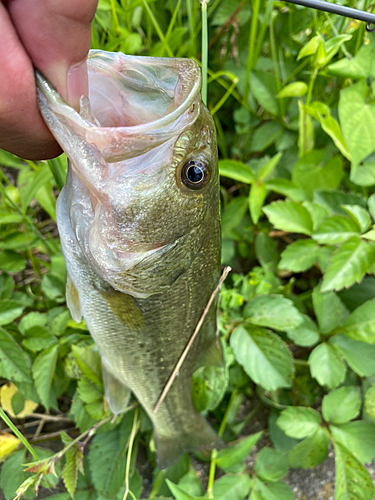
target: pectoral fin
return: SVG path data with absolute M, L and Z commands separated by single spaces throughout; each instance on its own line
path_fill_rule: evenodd
M 106 362 L 102 358 L 102 370 L 103 380 L 105 395 L 112 413 L 116 415 L 122 413 L 127 408 L 130 397 L 131 392 L 129 388 L 120 381 L 110 372 L 106 366 Z
M 82 312 L 78 292 L 68 273 L 67 277 L 66 290 L 66 297 L 67 305 L 70 311 L 72 318 L 78 323 L 82 320 Z

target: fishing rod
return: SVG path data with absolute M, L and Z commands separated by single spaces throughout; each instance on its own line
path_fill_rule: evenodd
M 370 31 L 375 31 L 375 14 L 370 13 L 353 8 L 340 5 L 323 0 L 286 0 L 287 2 L 292 3 L 314 9 L 327 12 L 354 19 L 366 22 L 366 30 L 372 32 Z

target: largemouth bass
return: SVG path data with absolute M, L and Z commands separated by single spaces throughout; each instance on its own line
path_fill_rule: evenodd
M 48 126 L 70 160 L 66 184 L 57 201 L 57 222 L 68 273 L 67 302 L 73 317 L 78 322 L 82 315 L 100 351 L 106 397 L 113 414 L 125 410 L 131 390 L 145 409 L 153 424 L 159 467 L 166 468 L 187 450 L 217 447 L 221 444 L 215 432 L 194 407 L 192 397 L 192 375 L 197 368 L 206 365 L 222 365 L 222 350 L 217 335 L 215 302 L 209 310 L 200 332 L 159 410 L 154 414 L 153 409 L 179 358 L 192 334 L 219 279 L 220 244 L 219 189 L 216 142 L 213 120 L 200 98 L 200 70 L 192 60 L 126 56 L 122 54 L 91 51 L 88 60 L 89 95 L 81 97 L 79 113 L 67 104 L 50 84 L 37 72 L 39 108 Z

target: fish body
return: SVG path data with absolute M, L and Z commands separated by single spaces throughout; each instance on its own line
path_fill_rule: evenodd
M 220 243 L 219 187 L 215 133 L 212 118 L 200 99 L 200 74 L 196 64 L 191 60 L 135 57 L 92 50 L 88 59 L 89 95 L 81 98 L 80 114 L 71 108 L 41 76 L 37 75 L 39 105 L 46 123 L 70 159 L 67 181 L 57 201 L 57 218 L 63 252 L 68 272 L 67 301 L 74 318 L 78 320 L 83 316 L 101 354 L 105 391 L 111 410 L 117 414 L 125 409 L 131 390 L 144 407 L 153 424 L 159 466 L 164 469 L 186 451 L 203 447 L 219 447 L 221 443 L 217 435 L 194 407 L 192 399 L 192 375 L 199 366 L 222 364 L 222 352 L 216 329 L 216 307 L 213 303 L 204 321 L 200 332 L 159 410 L 153 412 L 156 403 L 196 326 L 219 279 Z

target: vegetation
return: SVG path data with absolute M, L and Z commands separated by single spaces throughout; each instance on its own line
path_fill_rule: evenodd
M 331 442 L 336 458 L 336 500 L 372 500 L 374 485 L 364 465 L 375 457 L 375 206 L 375 98 L 374 35 L 366 33 L 363 24 L 277 1 L 213 0 L 207 5 L 208 39 L 201 56 L 201 8 L 197 0 L 100 0 L 92 31 L 92 48 L 155 56 L 191 57 L 208 61 L 208 104 L 217 126 L 222 188 L 223 263 L 234 268 L 221 293 L 220 330 L 226 353 L 225 374 L 209 369 L 198 372 L 193 380 L 196 406 L 206 414 L 229 444 L 228 448 L 199 458 L 209 462 L 208 484 L 202 485 L 187 456 L 165 472 L 156 469 L 151 425 L 134 399 L 127 413 L 113 421 L 104 399 L 98 354 L 84 325 L 73 322 L 66 307 L 64 295 L 66 273 L 55 225 L 55 198 L 67 163 L 63 156 L 50 162 L 27 162 L 0 151 L 0 164 L 10 168 L 0 174 L 0 338 L 1 414 L 9 429 L 0 435 L 0 486 L 6 499 L 36 497 L 33 491 L 39 484 L 53 488 L 62 477 L 68 493 L 49 493 L 52 500 L 66 500 L 160 498 L 234 500 L 292 500 L 293 490 L 282 481 L 290 468 L 313 468 L 326 459 Z M 62 440 L 56 452 L 37 444 L 52 437 L 41 428 L 46 421 L 58 422 Z M 29 433 L 23 419 L 39 406 L 40 412 L 26 420 L 41 423 L 28 444 L 14 425 Z M 258 410 L 269 416 L 265 431 L 251 434 L 251 423 Z M 244 462 L 262 435 L 268 445 L 258 449 L 254 468 Z M 368 9 L 369 0 L 357 0 L 357 8 Z M 152 480 L 151 486 L 142 488 L 142 476 Z

